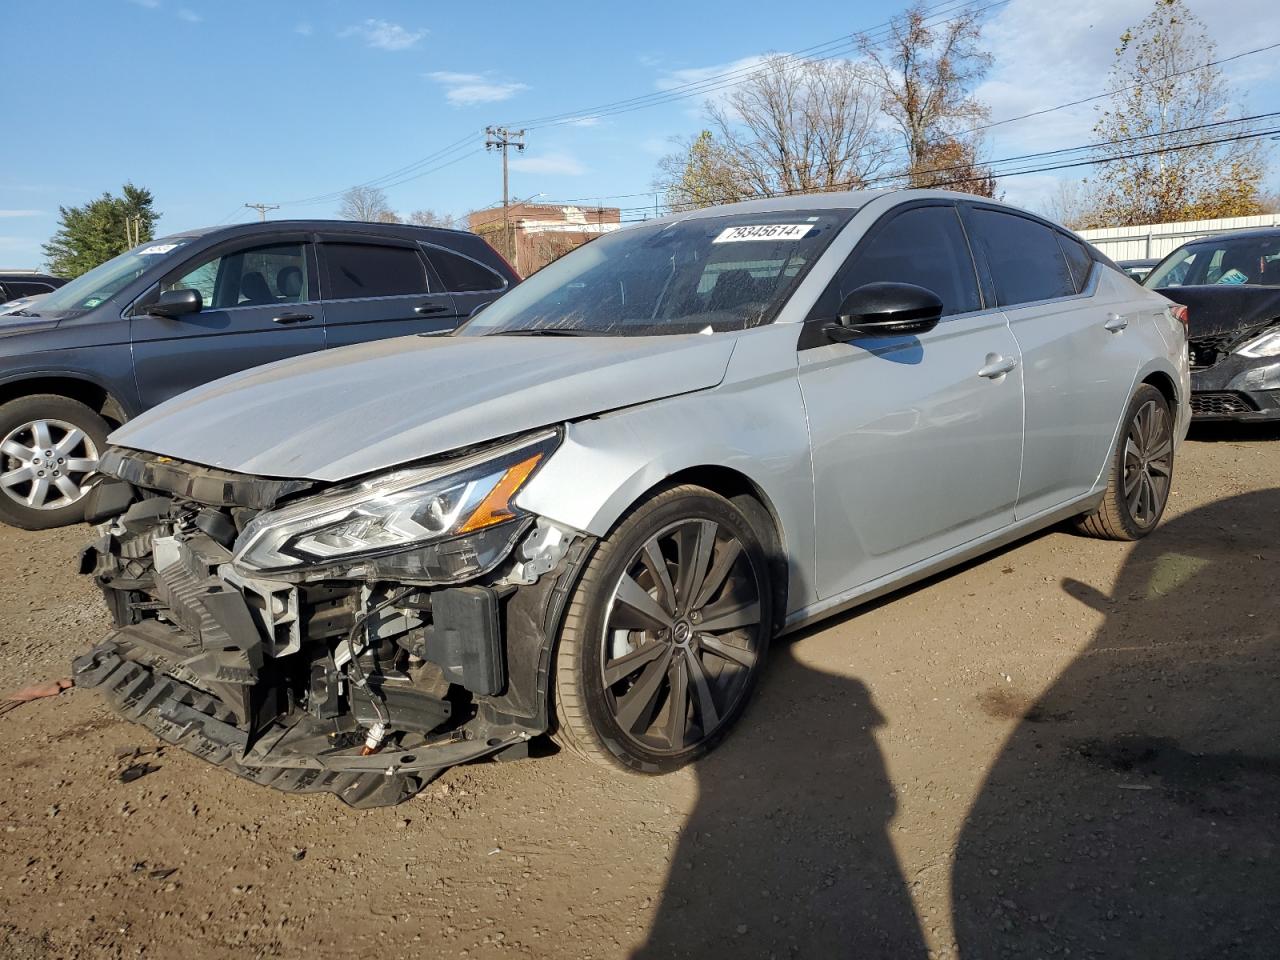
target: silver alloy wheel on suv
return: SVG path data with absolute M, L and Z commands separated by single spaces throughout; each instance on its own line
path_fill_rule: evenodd
M 86 491 L 85 483 L 98 465 L 99 451 L 92 438 L 74 424 L 54 419 L 39 419 L 13 428 L 0 443 L 0 452 L 3 456 L 3 471 L 0 475 L 0 490 L 17 504 L 34 510 L 54 510 L 68 507 L 81 499 Z
M 47 529 L 82 521 L 90 477 L 96 472 L 111 426 L 94 408 L 70 397 L 51 394 L 38 394 L 15 398 L 0 405 L 0 521 L 30 530 Z

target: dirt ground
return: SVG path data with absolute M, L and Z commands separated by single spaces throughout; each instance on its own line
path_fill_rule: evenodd
M 701 765 L 661 779 L 628 777 L 559 755 L 455 768 L 402 807 L 355 813 L 330 797 L 292 797 L 255 786 L 155 742 L 83 690 L 26 705 L 0 718 L 0 957 L 502 957 L 1277 957 L 1280 945 L 1280 430 L 1198 431 L 1179 456 L 1171 508 L 1162 529 L 1140 545 L 1096 542 L 1056 529 L 779 645 L 757 699 L 734 735 Z M 0 691 L 67 674 L 69 658 L 101 637 L 108 623 L 91 585 L 73 572 L 82 529 L 32 534 L 0 528 Z

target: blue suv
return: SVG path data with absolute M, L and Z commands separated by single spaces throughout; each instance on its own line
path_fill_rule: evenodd
M 482 238 L 468 232 L 405 225 L 328 221 L 275 221 L 184 232 L 142 244 L 55 290 L 26 309 L 0 317 L 0 520 L 29 530 L 56 527 L 82 519 L 82 497 L 111 427 L 194 386 L 258 365 L 322 349 L 409 334 L 445 333 L 520 281 L 512 269 Z

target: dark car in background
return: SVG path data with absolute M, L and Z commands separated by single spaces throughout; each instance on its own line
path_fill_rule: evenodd
M 0 304 L 23 298 L 34 297 L 49 293 L 67 283 L 66 279 L 35 271 L 25 270 L 0 270 Z
M 1116 265 L 1128 276 L 1136 282 L 1141 283 L 1156 265 L 1161 261 L 1157 258 L 1149 259 L 1135 259 L 1118 261 Z
M 1237 231 L 1198 239 L 1181 246 L 1154 267 L 1143 284 L 1187 307 L 1189 314 L 1192 412 L 1197 420 L 1280 420 L 1280 228 Z
M 483 239 L 468 232 L 415 226 L 334 221 L 276 221 L 190 231 L 147 242 L 103 264 L 18 311 L 0 317 L 0 521 L 33 530 L 59 526 L 82 519 L 82 497 L 111 427 L 194 386 L 258 365 L 332 347 L 404 335 L 445 333 L 519 281 L 515 273 Z

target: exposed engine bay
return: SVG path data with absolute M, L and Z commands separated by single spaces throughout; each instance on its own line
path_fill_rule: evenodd
M 114 447 L 103 457 L 101 480 L 88 496 L 86 510 L 96 536 L 82 553 L 81 572 L 95 577 L 112 614 L 116 630 L 73 665 L 78 685 L 97 687 L 120 712 L 165 740 L 254 781 L 293 792 L 332 792 L 353 807 L 382 806 L 408 799 L 442 769 L 487 755 L 524 756 L 530 738 L 548 729 L 548 681 L 553 635 L 576 569 L 592 538 L 513 510 L 483 531 L 433 544 L 430 559 L 415 549 L 326 570 L 263 575 L 237 564 L 237 547 L 258 536 L 255 519 L 325 495 L 313 481 L 255 478 Z M 451 564 L 450 582 L 441 582 L 431 565 Z

